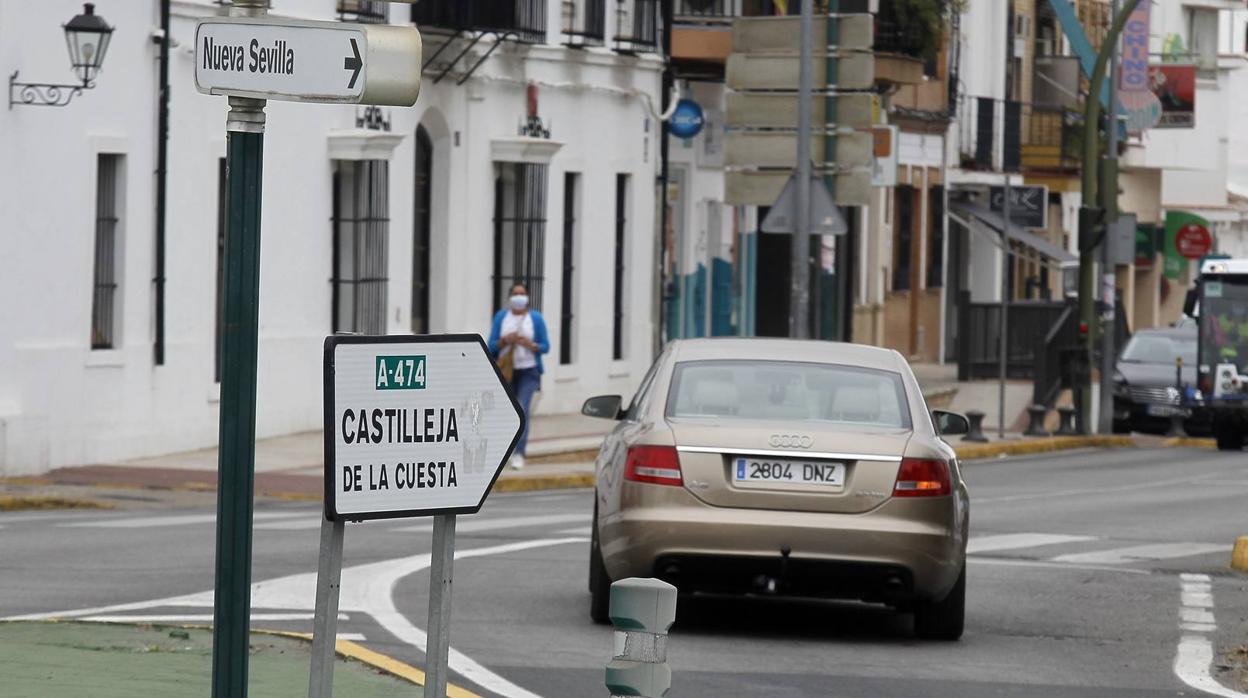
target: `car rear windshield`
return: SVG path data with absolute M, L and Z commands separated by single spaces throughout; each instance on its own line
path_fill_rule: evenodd
M 1195 334 L 1189 337 L 1147 333 L 1141 333 L 1134 336 L 1128 343 L 1121 356 L 1122 361 L 1134 363 L 1159 364 L 1174 365 L 1176 358 L 1182 358 L 1184 363 L 1189 366 L 1196 364 L 1197 342 Z
M 911 422 L 901 375 L 893 372 L 841 365 L 793 362 L 716 360 L 677 363 L 667 401 L 667 416 L 671 418 L 709 418 L 777 421 L 794 420 L 811 420 L 852 425 L 910 429 Z

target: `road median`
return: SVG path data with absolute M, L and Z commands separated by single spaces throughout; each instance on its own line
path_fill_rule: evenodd
M 972 444 L 962 443 L 954 446 L 960 460 L 971 460 L 1048 453 L 1091 448 L 1130 448 L 1138 445 L 1130 436 L 1092 435 L 1090 436 L 1061 436 L 1003 441 L 990 443 Z

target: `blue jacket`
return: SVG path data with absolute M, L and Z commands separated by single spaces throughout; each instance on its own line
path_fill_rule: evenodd
M 542 355 L 550 351 L 550 346 L 546 324 L 541 313 L 530 309 L 529 314 L 533 322 L 534 332 L 533 340 L 537 347 L 536 357 L 539 374 L 544 374 Z M 505 308 L 497 312 L 493 319 L 490 335 L 487 343 L 489 351 L 496 358 L 499 354 L 499 343 L 503 321 L 509 310 Z

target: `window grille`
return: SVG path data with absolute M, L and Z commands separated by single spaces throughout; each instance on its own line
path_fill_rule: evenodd
M 117 316 L 115 304 L 118 274 L 117 238 L 119 217 L 118 212 L 118 180 L 122 156 L 117 154 L 98 154 L 97 159 L 97 182 L 94 245 L 94 263 L 91 338 L 91 349 L 115 349 Z
M 624 358 L 624 298 L 626 266 L 625 261 L 627 218 L 627 201 L 629 181 L 629 174 L 616 174 L 616 218 L 614 264 L 613 323 L 613 359 L 620 360 Z
M 542 164 L 524 163 L 499 163 L 495 189 L 493 296 L 496 310 L 505 307 L 511 287 L 518 283 L 524 284 L 529 291 L 530 307 L 540 311 L 542 307 L 544 272 L 543 257 L 544 251 L 546 186 L 548 166 Z
M 564 33 L 566 42 L 572 46 L 602 46 L 605 35 L 606 0 L 563 0 Z
M 625 53 L 657 52 L 659 45 L 660 5 L 659 0 L 616 0 L 616 50 Z
M 351 332 L 368 335 L 385 335 L 388 279 L 388 162 L 379 160 L 338 161 L 334 175 L 333 230 L 332 328 L 334 332 Z
M 564 191 L 564 220 L 562 262 L 561 324 L 560 337 L 560 363 L 565 365 L 573 363 L 575 323 L 574 306 L 575 283 L 576 215 L 576 201 L 580 175 L 576 173 L 566 173 Z

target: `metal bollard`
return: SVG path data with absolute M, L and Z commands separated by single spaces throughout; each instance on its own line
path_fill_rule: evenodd
M 1187 436 L 1184 427 L 1185 416 L 1176 412 L 1170 415 L 1169 429 L 1165 436 L 1173 438 Z
M 676 587 L 660 580 L 647 578 L 630 578 L 613 583 L 610 592 L 609 616 L 616 629 L 614 656 L 606 668 L 605 683 L 613 698 L 632 696 L 647 698 L 663 698 L 671 686 L 671 671 L 666 662 L 666 648 L 668 631 L 675 619 L 677 596 Z
M 1045 437 L 1049 435 L 1045 427 L 1045 419 L 1047 415 L 1048 408 L 1042 405 L 1034 404 L 1027 408 L 1029 415 L 1029 426 L 1023 435 L 1034 437 Z
M 1059 428 L 1055 435 L 1062 436 L 1076 436 L 1080 434 L 1075 425 L 1076 408 L 1072 406 L 1064 406 L 1058 408 L 1059 418 Z
M 977 442 L 981 443 L 988 442 L 988 438 L 984 434 L 982 428 L 982 421 L 986 415 L 981 411 L 975 410 L 971 410 L 965 413 L 970 425 L 967 433 L 962 440 L 969 442 Z

